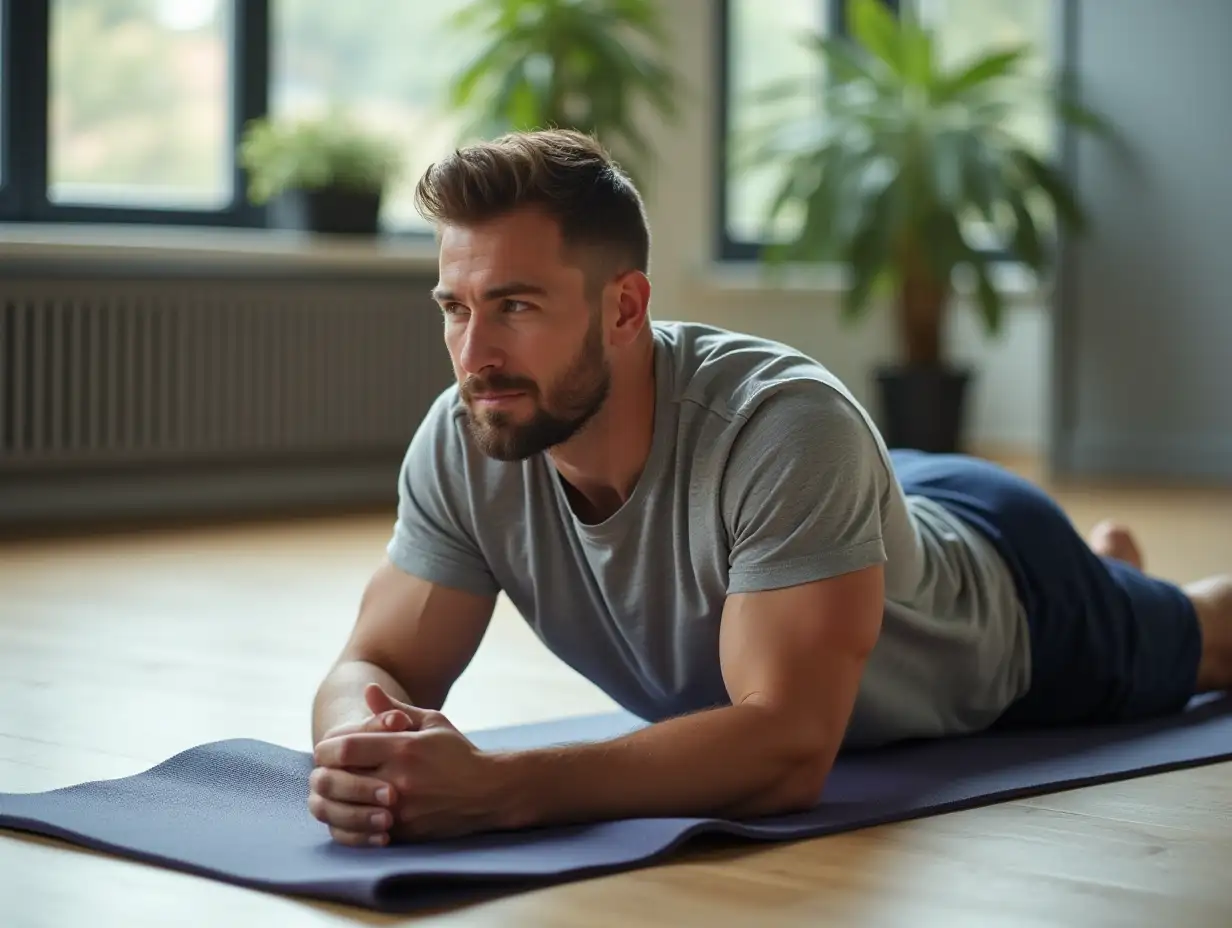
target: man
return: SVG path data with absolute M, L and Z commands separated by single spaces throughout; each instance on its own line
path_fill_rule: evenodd
M 649 234 L 639 194 L 591 140 L 568 131 L 518 134 L 462 150 L 429 169 L 418 185 L 419 210 L 437 227 L 440 252 L 437 300 L 457 384 L 441 394 L 411 441 L 400 478 L 398 516 L 385 562 L 366 588 L 352 635 L 314 701 L 315 764 L 308 807 L 338 841 L 356 845 L 625 816 L 760 816 L 814 805 L 839 750 L 1009 725 L 1087 723 L 1177 711 L 1197 692 L 1228 687 L 1232 678 L 1232 580 L 1217 577 L 1183 589 L 1142 574 L 1138 548 L 1124 528 L 1106 522 L 1087 545 L 1048 499 L 1027 483 L 975 458 L 888 451 L 870 418 L 824 366 L 782 345 L 699 325 L 650 322 Z M 438 710 L 479 643 L 501 590 L 551 650 L 650 725 L 615 741 L 522 752 L 480 753 Z

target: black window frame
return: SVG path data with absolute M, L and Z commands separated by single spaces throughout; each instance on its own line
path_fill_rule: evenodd
M 55 203 L 48 197 L 48 127 L 51 0 L 2 0 L 0 40 L 3 44 L 3 92 L 0 96 L 0 118 L 3 122 L 3 144 L 0 149 L 0 222 L 153 224 L 195 226 L 266 227 L 266 209 L 248 203 L 246 174 L 233 158 L 232 197 L 228 204 L 215 210 Z M 230 56 L 231 140 L 233 153 L 247 121 L 267 114 L 270 58 L 270 0 L 233 0 Z

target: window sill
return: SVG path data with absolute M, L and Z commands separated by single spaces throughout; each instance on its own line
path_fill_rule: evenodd
M 431 237 L 387 234 L 374 237 L 328 236 L 289 230 L 118 225 L 0 223 L 0 268 L 11 269 L 14 265 L 91 264 L 121 265 L 126 269 L 138 267 L 191 271 L 222 267 L 244 270 L 292 270 L 311 274 L 356 273 L 398 274 L 436 272 L 437 248 Z
M 840 296 L 846 285 L 847 276 L 840 266 L 796 264 L 771 272 L 755 261 L 720 261 L 705 265 L 693 275 L 692 285 L 699 292 L 718 296 L 727 295 L 764 294 L 769 291 L 821 296 Z M 1037 304 L 1048 298 L 1049 281 L 1041 281 L 1023 264 L 1007 263 L 994 268 L 993 282 L 1010 304 Z M 956 287 L 960 296 L 974 296 L 974 287 L 967 280 L 961 280 Z

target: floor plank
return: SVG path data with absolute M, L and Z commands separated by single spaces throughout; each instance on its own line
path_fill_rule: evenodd
M 1040 797 L 790 845 L 698 848 L 655 867 L 521 894 L 413 920 L 283 898 L 7 832 L 0 836 L 0 924 L 7 926 L 259 924 L 263 926 L 428 923 L 446 925 L 912 925 L 1232 925 L 1232 765 L 1217 765 Z M 307 709 L 313 690 L 350 626 L 360 590 L 385 543 L 388 518 L 367 516 L 236 527 L 216 527 L 0 545 L 0 791 L 39 790 L 138 772 L 180 750 L 213 739 L 250 736 L 300 749 L 309 747 Z M 1232 567 L 1232 490 L 1071 485 L 1051 487 L 1081 530 L 1110 513 L 1136 524 L 1153 571 L 1180 582 Z M 606 696 L 548 655 L 505 601 L 446 709 L 462 728 L 494 726 L 612 708 Z M 1037 468 L 1018 461 L 1022 473 L 1043 481 Z

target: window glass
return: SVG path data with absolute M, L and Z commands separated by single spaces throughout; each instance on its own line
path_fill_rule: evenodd
M 820 58 L 802 43 L 801 37 L 825 31 L 830 20 L 829 4 L 824 0 L 729 0 L 728 88 L 727 101 L 730 166 L 725 182 L 727 187 L 727 234 L 737 241 L 755 241 L 761 239 L 765 213 L 780 181 L 780 171 L 774 167 L 742 166 L 740 160 L 757 142 L 756 127 L 785 116 L 804 116 L 818 105 L 814 99 L 792 98 L 769 105 L 754 103 L 749 97 L 762 89 L 782 80 L 821 75 Z M 795 221 L 784 213 L 783 224 Z
M 50 8 L 48 194 L 53 203 L 203 209 L 228 206 L 233 194 L 233 169 L 230 47 L 232 4 L 223 0 L 53 0 Z
M 478 52 L 483 36 L 469 41 L 445 26 L 448 19 L 465 4 L 463 0 L 272 0 L 272 46 L 270 108 L 275 117 L 313 116 L 338 107 L 358 123 L 395 140 L 403 153 L 402 174 L 384 198 L 382 224 L 392 229 L 419 229 L 423 226 L 412 205 L 415 182 L 431 162 L 454 149 L 466 118 L 450 112 L 446 95 L 449 82 Z

